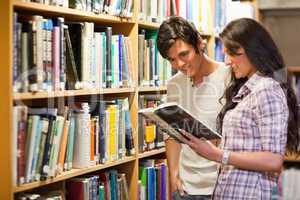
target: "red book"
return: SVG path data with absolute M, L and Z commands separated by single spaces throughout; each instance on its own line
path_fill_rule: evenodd
M 84 183 L 82 181 L 78 180 L 71 180 L 67 182 L 67 199 L 72 200 L 84 200 Z
M 17 174 L 18 182 L 20 185 L 24 183 L 25 179 L 25 146 L 26 140 L 25 142 L 26 134 L 26 122 L 22 121 L 20 121 L 18 127 L 18 146 L 17 163 Z

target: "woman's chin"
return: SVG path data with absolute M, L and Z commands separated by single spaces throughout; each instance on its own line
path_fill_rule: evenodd
M 240 75 L 242 74 L 236 73 L 234 73 L 235 78 L 237 79 L 244 78 Z

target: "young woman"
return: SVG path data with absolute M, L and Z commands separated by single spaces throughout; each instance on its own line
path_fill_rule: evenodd
M 218 117 L 218 122 L 219 130 L 222 134 L 222 138 L 220 148 L 214 146 L 208 141 L 196 138 L 187 133 L 185 133 L 190 140 L 186 142 L 195 152 L 208 159 L 222 163 L 219 170 L 218 180 L 215 187 L 213 199 L 271 199 L 271 193 L 277 182 L 278 174 L 281 170 L 284 158 L 285 152 L 294 152 L 299 153 L 298 110 L 297 103 L 295 95 L 287 81 L 284 62 L 280 53 L 274 42 L 268 32 L 259 23 L 252 19 L 242 18 L 229 23 L 220 35 L 220 37 L 224 45 L 224 52 L 226 56 L 226 64 L 232 67 L 233 76 L 232 80 L 225 92 L 226 103 Z

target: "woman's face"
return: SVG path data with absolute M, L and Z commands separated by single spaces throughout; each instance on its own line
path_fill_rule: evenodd
M 249 78 L 257 71 L 255 67 L 252 65 L 247 56 L 245 53 L 245 51 L 243 48 L 239 48 L 234 54 L 232 52 L 231 54 L 225 46 L 224 50 L 225 56 L 225 64 L 231 67 L 233 72 L 236 79 L 245 78 Z

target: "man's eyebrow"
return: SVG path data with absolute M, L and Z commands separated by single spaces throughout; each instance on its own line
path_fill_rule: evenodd
M 178 55 L 183 55 L 189 52 L 189 50 L 183 50 L 185 51 L 181 51 Z

